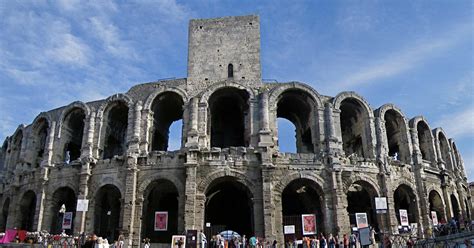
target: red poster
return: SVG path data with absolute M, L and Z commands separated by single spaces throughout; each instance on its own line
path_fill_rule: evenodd
M 303 214 L 302 217 L 302 223 L 303 231 L 303 235 L 312 235 L 316 234 L 316 218 L 314 214 Z
M 167 231 L 168 217 L 168 212 L 155 212 L 155 219 L 154 230 L 157 231 Z

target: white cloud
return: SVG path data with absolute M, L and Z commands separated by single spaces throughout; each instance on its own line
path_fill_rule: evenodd
M 127 58 L 135 56 L 134 53 L 133 48 L 124 42 L 120 37 L 120 30 L 112 23 L 108 21 L 103 18 L 94 17 L 89 18 L 89 23 L 92 28 L 92 33 L 96 35 L 98 39 L 102 42 L 106 50 L 111 54 L 115 56 L 123 58 Z
M 442 127 L 449 137 L 458 138 L 469 136 L 474 136 L 474 105 L 470 105 L 470 106 L 463 110 L 447 115 L 443 116 L 437 121 L 433 127 Z
M 69 33 L 62 33 L 64 34 L 59 34 L 54 37 L 54 41 L 52 47 L 46 50 L 45 53 L 47 56 L 57 62 L 62 63 L 72 64 L 82 66 L 86 66 L 89 61 L 89 47 L 80 39 Z
M 350 73 L 338 81 L 339 83 L 337 87 L 346 89 L 370 83 L 382 79 L 394 76 L 412 69 L 421 64 L 426 60 L 431 58 L 436 55 L 470 36 L 471 32 L 471 25 L 463 25 L 452 30 L 437 37 L 427 37 L 403 50 L 391 52 L 391 53 L 375 61 L 376 62 L 360 68 L 355 72 Z

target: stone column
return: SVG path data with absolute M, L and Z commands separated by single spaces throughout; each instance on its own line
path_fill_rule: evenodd
M 38 232 L 44 229 L 42 226 L 43 224 L 44 213 L 45 207 L 45 197 L 46 199 L 45 191 L 45 187 L 42 185 L 41 191 L 37 194 L 36 202 L 35 217 L 34 217 L 36 224 L 33 228 L 34 231 L 38 231 Z
M 263 168 L 262 173 L 263 209 L 263 217 L 264 229 L 265 231 L 264 236 L 272 239 L 281 238 L 277 237 L 277 233 L 275 229 L 280 228 L 281 230 L 284 226 L 276 227 L 274 225 L 274 220 L 273 216 L 274 216 L 273 212 L 278 210 L 274 204 L 273 198 L 274 198 L 272 189 L 273 187 L 273 180 L 272 180 L 274 172 L 273 167 Z M 284 239 L 279 239 L 278 242 L 284 242 Z M 282 244 L 284 243 L 279 243 Z
M 89 190 L 88 183 L 91 175 L 90 164 L 94 162 L 94 159 L 90 157 L 83 157 L 81 160 L 82 165 L 80 174 L 79 175 L 79 189 L 77 199 L 80 200 L 87 200 L 89 196 Z M 80 233 L 85 232 L 86 218 L 86 212 L 76 211 L 76 215 L 74 219 L 74 233 Z M 91 221 L 93 220 L 88 220 Z
M 185 196 L 184 217 L 184 229 L 199 229 L 203 228 L 202 223 L 196 223 L 196 205 L 197 183 L 197 175 L 196 177 L 197 169 L 197 161 L 189 161 L 185 164 L 186 170 Z
M 341 168 L 340 170 L 340 165 L 333 165 L 333 169 L 331 173 L 332 179 L 332 184 L 333 216 L 335 225 L 334 224 L 335 230 L 332 230 L 333 233 L 339 233 L 341 237 L 345 233 L 350 233 L 350 221 L 348 217 L 347 208 L 348 204 L 346 195 L 343 188 L 342 175 Z
M 445 206 L 446 217 L 447 217 L 446 221 L 448 221 L 453 217 L 451 201 L 449 192 L 449 188 L 446 182 L 443 182 L 441 186 L 442 186 L 442 189 Z
M 41 163 L 41 166 L 44 167 L 52 164 L 53 149 L 55 132 L 56 122 L 54 121 L 52 121 L 50 128 L 49 126 L 49 131 L 46 143 L 46 150 L 44 154 L 44 158 Z
M 198 128 L 199 117 L 198 114 L 199 108 L 198 103 L 198 99 L 196 98 L 192 98 L 190 102 L 190 129 L 187 135 L 187 138 L 186 147 L 191 148 L 197 149 L 199 147 Z
M 137 166 L 137 159 L 136 155 L 129 155 L 127 161 L 126 177 L 125 186 L 123 213 L 122 220 L 123 229 L 123 233 L 125 237 L 125 244 L 129 247 L 139 247 L 140 242 L 136 243 L 133 241 L 136 240 L 137 233 L 134 233 L 135 223 L 135 211 L 137 180 L 138 169 Z

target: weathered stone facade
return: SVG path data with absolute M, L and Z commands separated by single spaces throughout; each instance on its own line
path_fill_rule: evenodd
M 6 139 L 1 150 L 0 229 L 16 227 L 31 230 L 60 231 L 58 210 L 63 203 L 68 211 L 74 211 L 73 232 L 97 232 L 102 235 L 115 238 L 118 229 L 126 235 L 127 244 L 135 246 L 146 236 L 157 242 L 166 243 L 169 235 L 189 229 L 206 230 L 205 223 L 222 224 L 283 242 L 283 224 L 295 224 L 291 217 L 306 213 L 316 213 L 318 231 L 348 233 L 354 223 L 354 212 L 367 212 L 371 223 L 381 229 L 395 231 L 399 224 L 398 209 L 408 209 L 410 221 L 418 223 L 420 233 L 430 224 L 429 211 L 438 211 L 438 218 L 470 218 L 471 198 L 463 163 L 454 143 L 441 128 L 432 129 L 421 115 L 408 120 L 400 109 L 390 103 L 373 110 L 364 98 L 353 92 L 343 92 L 334 97 L 320 95 L 316 90 L 301 82 L 265 83 L 261 80 L 259 18 L 254 16 L 191 21 L 189 35 L 188 78 L 147 83 L 134 86 L 127 93 L 114 95 L 104 100 L 86 103 L 74 102 L 67 106 L 40 113 L 31 125 L 20 125 L 12 136 Z M 295 125 L 297 154 L 279 152 L 277 118 L 286 118 Z M 182 119 L 181 150 L 167 152 L 170 123 Z M 162 233 L 153 231 L 153 213 L 160 210 L 169 211 L 169 232 Z M 377 216 L 374 212 L 374 199 L 377 195 L 388 198 L 388 214 Z M 77 199 L 90 199 L 87 213 L 75 211 Z M 237 218 L 225 223 L 235 211 Z M 221 191 L 229 192 L 227 196 L 219 195 Z M 226 215 L 225 208 L 234 211 Z

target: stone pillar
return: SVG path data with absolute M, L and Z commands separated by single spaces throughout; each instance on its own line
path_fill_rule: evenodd
M 137 165 L 137 157 L 133 155 L 128 155 L 126 175 L 125 188 L 123 212 L 122 221 L 123 229 L 123 233 L 125 237 L 125 244 L 129 247 L 139 247 L 140 243 L 135 241 L 140 234 L 134 233 L 135 218 L 138 216 L 135 216 L 136 191 L 137 185 L 137 176 L 138 172 Z
M 197 183 L 197 175 L 196 177 L 197 169 L 197 161 L 189 161 L 185 164 L 186 170 L 185 196 L 184 217 L 184 229 L 202 229 L 204 224 L 196 222 L 196 205 Z
M 443 182 L 441 186 L 442 188 L 443 196 L 445 205 L 446 219 L 447 217 L 446 221 L 448 221 L 453 217 L 451 201 L 450 197 L 448 184 L 445 182 Z
M 135 210 L 134 214 L 135 218 L 135 222 L 133 226 L 133 228 L 131 232 L 133 235 L 132 242 L 134 247 L 140 247 L 140 245 L 142 238 L 141 236 L 142 232 L 142 216 L 144 204 L 144 200 L 143 196 L 137 196 L 136 200 L 135 201 Z M 179 233 L 179 228 L 178 231 Z
M 335 230 L 330 230 L 334 233 L 339 233 L 341 237 L 345 233 L 350 233 L 350 219 L 348 218 L 347 207 L 348 206 L 347 197 L 343 189 L 342 174 L 340 166 L 335 164 L 331 173 L 332 181 L 332 185 L 333 215 L 334 223 L 338 223 L 334 225 Z
M 198 127 L 199 143 L 199 147 L 205 147 L 210 148 L 210 138 L 207 133 L 207 127 L 208 123 L 207 122 L 208 118 L 207 114 L 208 108 L 208 104 L 204 102 L 199 102 L 198 105 Z
M 81 160 L 82 165 L 80 174 L 79 175 L 79 187 L 77 199 L 85 200 L 89 199 L 89 190 L 88 183 L 91 176 L 90 163 L 94 163 L 94 159 L 90 157 L 83 157 Z M 87 212 L 76 211 L 76 215 L 74 219 L 74 233 L 81 233 L 85 232 L 86 221 L 93 221 L 86 219 Z
M 52 121 L 51 126 L 50 125 L 46 144 L 46 150 L 44 154 L 44 158 L 40 165 L 43 167 L 52 164 L 53 148 L 55 132 L 56 122 L 54 121 Z
M 275 229 L 282 229 L 284 226 L 280 226 L 274 227 L 274 216 L 273 212 L 278 210 L 277 209 L 274 204 L 273 198 L 273 190 L 272 192 L 273 184 L 273 167 L 263 168 L 262 173 L 263 209 L 263 214 L 264 232 L 265 230 L 264 236 L 268 238 L 274 239 L 279 238 L 278 243 L 279 241 L 281 245 L 283 241 L 284 243 L 283 236 L 279 237 Z
M 36 202 L 35 217 L 34 217 L 36 225 L 33 228 L 34 231 L 38 231 L 38 232 L 44 229 L 42 226 L 43 224 L 44 213 L 45 207 L 45 199 L 46 197 L 45 192 L 45 188 L 46 187 L 42 186 L 41 190 L 36 196 Z
M 187 135 L 186 147 L 195 149 L 199 147 L 198 126 L 199 119 L 198 112 L 199 111 L 198 100 L 197 98 L 192 98 L 190 102 L 190 120 L 191 124 L 190 129 Z
M 443 159 L 440 146 L 440 142 L 437 135 L 436 134 L 435 140 L 435 144 L 436 152 L 438 160 L 438 168 L 441 170 L 445 170 L 446 168 L 446 161 Z

